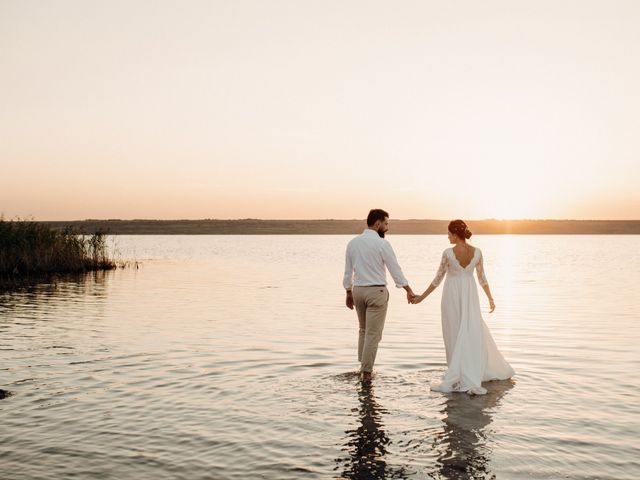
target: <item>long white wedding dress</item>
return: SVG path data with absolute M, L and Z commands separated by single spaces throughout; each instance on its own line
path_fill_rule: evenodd
M 488 285 L 484 272 L 482 252 L 476 247 L 471 261 L 465 268 L 459 263 L 452 248 L 448 248 L 443 253 L 440 265 L 432 285 L 437 288 L 446 274 L 441 303 L 442 326 L 448 369 L 441 380 L 430 385 L 432 390 L 443 392 L 465 392 L 478 395 L 486 394 L 487 390 L 480 385 L 482 381 L 510 379 L 515 373 L 499 351 L 481 314 L 478 291 L 473 275 L 475 268 L 480 285 Z

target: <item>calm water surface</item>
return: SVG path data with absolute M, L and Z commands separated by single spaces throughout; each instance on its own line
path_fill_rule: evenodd
M 122 257 L 141 260 L 142 266 L 0 294 L 0 386 L 13 394 L 0 402 L 0 478 L 5 479 L 242 479 L 359 478 L 636 479 L 640 477 L 640 236 L 476 236 L 473 243 L 483 250 L 487 274 L 498 308 L 491 316 L 483 303 L 486 320 L 501 351 L 518 372 L 512 381 L 488 383 L 489 394 L 482 397 L 430 392 L 427 385 L 445 369 L 439 312 L 440 289 L 418 306 L 407 305 L 402 290 L 391 288 L 391 301 L 372 386 L 362 387 L 356 377 L 357 316 L 343 306 L 342 276 L 344 249 L 351 236 L 123 236 L 113 239 Z M 414 289 L 421 291 L 433 278 L 446 242 L 446 236 L 388 236 Z

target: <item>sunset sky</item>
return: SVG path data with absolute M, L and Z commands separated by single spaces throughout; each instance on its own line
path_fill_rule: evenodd
M 39 221 L 93 218 L 364 218 L 369 208 L 385 208 L 393 218 L 513 218 L 640 219 L 640 1 L 306 1 L 112 1 L 0 1 L 0 210 L 6 218 L 32 216 Z

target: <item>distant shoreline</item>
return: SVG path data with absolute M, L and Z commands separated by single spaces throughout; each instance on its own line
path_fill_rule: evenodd
M 249 219 L 227 220 L 208 219 L 202 220 L 115 220 L 50 221 L 36 222 L 44 224 L 56 230 L 63 230 L 68 227 L 81 232 L 92 233 L 99 231 L 114 235 L 172 235 L 181 234 L 195 235 L 199 234 L 240 235 L 277 235 L 308 234 L 312 235 L 333 234 L 358 234 L 367 226 L 365 220 L 271 220 Z M 476 234 L 640 234 L 640 220 L 478 220 L 467 222 L 471 231 Z M 401 220 L 391 219 L 390 234 L 443 234 L 447 230 L 448 220 Z

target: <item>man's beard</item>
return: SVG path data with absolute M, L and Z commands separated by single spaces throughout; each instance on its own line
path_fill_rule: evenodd
M 385 238 L 385 231 L 381 230 L 376 231 L 381 238 Z

